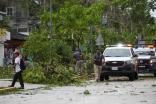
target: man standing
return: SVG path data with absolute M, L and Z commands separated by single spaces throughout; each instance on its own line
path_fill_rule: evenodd
M 95 75 L 95 79 L 98 83 L 100 80 L 100 76 L 102 68 L 102 64 L 104 63 L 104 57 L 102 53 L 101 54 L 99 47 L 98 49 L 97 47 L 96 52 L 94 56 L 94 61 L 93 59 L 94 63 L 94 71 Z
M 14 67 L 15 74 L 14 75 L 12 83 L 9 87 L 14 87 L 14 86 L 18 78 L 21 86 L 21 87 L 19 88 L 24 89 L 24 85 L 22 75 L 22 71 L 20 67 L 20 63 L 21 59 L 19 55 L 19 53 L 20 52 L 16 51 L 13 53 L 15 54 Z
M 83 70 L 84 66 L 84 56 L 82 52 L 80 51 L 82 50 L 76 50 L 74 54 L 74 58 L 76 59 L 75 72 L 79 72 L 81 76 L 83 74 L 84 68 Z

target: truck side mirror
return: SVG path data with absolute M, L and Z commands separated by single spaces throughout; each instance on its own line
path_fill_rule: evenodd
M 134 54 L 133 57 L 138 57 L 138 55 L 136 54 Z

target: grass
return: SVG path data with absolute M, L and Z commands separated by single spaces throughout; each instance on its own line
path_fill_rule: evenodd
M 12 87 L 0 87 L 0 95 L 13 94 L 16 92 L 21 91 L 21 89 Z
M 140 93 L 146 93 L 144 91 L 140 91 Z
M 12 69 L 11 68 L 9 69 L 4 69 L 0 68 L 0 79 L 5 79 L 12 78 L 13 74 L 14 74 Z
M 82 93 L 85 95 L 90 95 L 91 93 L 90 94 L 89 90 L 86 90 Z
M 153 84 L 152 87 L 156 87 L 156 84 Z

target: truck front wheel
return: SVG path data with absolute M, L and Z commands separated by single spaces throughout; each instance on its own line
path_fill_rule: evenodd
M 105 80 L 109 80 L 109 76 L 107 75 L 105 75 L 104 78 Z
M 100 76 L 100 81 L 104 81 L 104 75 L 102 73 Z
M 134 73 L 131 73 L 129 76 L 129 81 L 133 81 L 137 78 L 134 77 L 136 77 Z

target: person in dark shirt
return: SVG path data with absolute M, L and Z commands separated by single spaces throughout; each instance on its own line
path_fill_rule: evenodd
M 95 79 L 97 82 L 100 81 L 100 76 L 102 68 L 102 64 L 104 63 L 104 57 L 102 53 L 101 53 L 99 48 L 97 48 L 96 50 L 96 54 L 95 52 L 93 63 L 94 61 L 94 69 Z
M 79 72 L 80 74 L 81 75 L 82 75 L 84 68 L 84 56 L 82 52 L 80 51 L 82 50 L 76 50 L 74 53 L 74 57 L 76 61 L 75 68 L 75 72 Z

